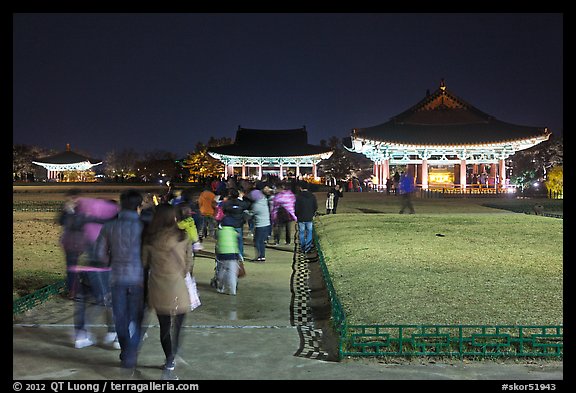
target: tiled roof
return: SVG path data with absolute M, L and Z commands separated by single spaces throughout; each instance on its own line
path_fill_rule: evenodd
M 425 98 L 412 107 L 382 124 L 370 127 L 356 128 L 353 132 L 353 136 L 372 140 L 402 144 L 441 145 L 480 144 L 520 140 L 544 135 L 549 132 L 545 127 L 527 126 L 508 123 L 497 119 L 479 110 L 453 94 L 442 85 L 439 89 L 432 94 L 428 94 Z
M 48 164 L 71 164 L 88 161 L 93 164 L 99 163 L 102 161 L 96 159 L 90 158 L 68 150 L 51 156 L 43 157 L 39 158 L 33 161 Z
M 296 129 L 276 130 L 250 129 L 239 128 L 236 134 L 235 142 L 232 144 L 208 148 L 209 152 L 225 155 L 251 157 L 284 157 L 314 155 L 329 152 L 331 148 L 308 144 L 307 132 L 305 128 Z

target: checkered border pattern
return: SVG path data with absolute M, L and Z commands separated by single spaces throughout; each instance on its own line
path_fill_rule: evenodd
M 308 266 L 309 260 L 304 252 L 297 245 L 294 255 L 292 268 L 291 285 L 292 298 L 291 303 L 291 325 L 296 326 L 298 332 L 300 337 L 300 346 L 294 355 L 296 356 L 322 360 L 327 358 L 328 354 L 322 350 L 322 329 L 314 329 L 314 322 L 310 306 L 310 290 L 308 286 L 308 281 L 310 274 Z

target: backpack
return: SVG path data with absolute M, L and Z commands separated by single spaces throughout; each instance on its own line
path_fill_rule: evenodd
M 277 222 L 280 223 L 286 223 L 292 221 L 292 217 L 284 206 L 280 205 L 277 211 L 277 216 L 276 214 Z

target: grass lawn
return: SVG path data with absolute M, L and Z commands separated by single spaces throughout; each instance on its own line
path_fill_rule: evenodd
M 461 213 L 464 204 L 452 200 L 443 202 L 444 208 L 457 213 L 434 214 L 417 212 L 427 210 L 415 203 L 417 215 L 383 214 L 339 214 L 320 217 L 316 223 L 320 244 L 337 294 L 343 306 L 350 324 L 535 324 L 553 325 L 562 324 L 563 314 L 563 235 L 562 220 L 532 215 L 509 213 L 495 209 L 493 213 L 479 213 L 477 208 L 471 209 L 475 213 Z M 397 208 L 391 201 L 385 209 Z

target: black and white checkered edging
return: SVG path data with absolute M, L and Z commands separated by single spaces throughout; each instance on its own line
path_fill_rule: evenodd
M 300 346 L 294 355 L 314 359 L 326 359 L 328 354 L 322 350 L 321 346 L 322 338 L 322 333 L 321 329 L 315 329 L 313 318 L 310 307 L 310 290 L 308 286 L 308 281 L 310 273 L 308 266 L 308 261 L 305 254 L 297 247 L 294 254 L 293 271 L 291 279 L 292 302 L 291 307 L 291 324 L 296 326 L 300 337 Z

